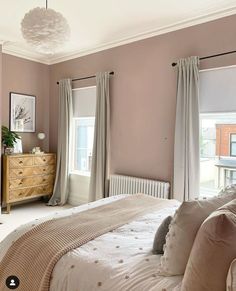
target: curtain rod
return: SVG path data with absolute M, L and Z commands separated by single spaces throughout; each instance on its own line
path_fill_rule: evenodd
M 200 57 L 200 60 L 202 60 L 216 57 L 230 54 L 236 53 L 236 50 L 232 51 L 230 51 L 226 52 L 213 55 L 202 57 Z M 172 67 L 174 67 L 178 64 L 175 62 L 173 64 L 172 62 Z
M 84 77 L 72 79 L 72 81 L 78 81 L 88 79 L 97 77 L 94 75 L 90 76 Z M 110 71 L 110 75 L 114 75 L 114 74 L 113 70 L 111 73 Z M 56 83 L 59 84 L 59 82 Z

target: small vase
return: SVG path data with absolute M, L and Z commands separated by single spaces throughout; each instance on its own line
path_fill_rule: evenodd
M 14 148 L 10 147 L 6 147 L 4 150 L 4 152 L 6 155 L 10 155 L 14 153 Z

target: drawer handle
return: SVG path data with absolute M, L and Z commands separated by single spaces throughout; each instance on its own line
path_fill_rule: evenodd
M 19 196 L 22 196 L 23 194 L 24 193 L 19 193 Z
M 46 191 L 46 188 L 43 188 L 43 191 Z
M 46 181 L 45 177 L 44 179 L 43 177 L 43 182 Z
M 22 185 L 24 183 L 20 182 L 19 181 L 19 185 Z
M 43 159 L 44 162 L 46 162 L 46 159 Z
M 46 170 L 44 167 L 43 171 L 45 172 Z
M 19 161 L 19 164 L 22 164 L 23 162 L 24 161 Z
M 20 170 L 19 175 L 23 174 L 22 170 L 21 172 Z

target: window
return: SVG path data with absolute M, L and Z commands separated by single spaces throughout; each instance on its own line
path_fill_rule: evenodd
M 236 158 L 236 133 L 232 134 L 231 133 L 230 140 L 230 154 L 231 156 L 235 156 Z
M 200 73 L 200 89 L 199 93 L 200 101 L 200 196 L 212 196 L 218 194 L 221 189 L 226 186 L 236 182 L 236 104 L 235 100 L 236 88 L 236 84 L 235 80 L 236 74 L 236 66 L 214 69 L 202 71 Z
M 236 182 L 236 134 L 231 134 L 236 131 L 236 113 L 213 113 L 205 114 L 200 114 L 200 194 L 203 196 L 210 196 L 215 195 L 219 192 L 221 188 Z
M 74 148 L 73 169 L 76 171 L 78 171 L 85 174 L 87 173 L 89 174 L 91 170 L 92 153 L 93 145 L 94 129 L 95 117 L 83 117 L 79 118 L 74 118 Z
M 92 158 L 93 143 L 94 135 L 95 116 L 96 98 L 96 87 L 87 87 L 73 90 L 73 127 L 72 131 L 73 135 L 72 150 L 72 171 L 77 172 L 81 175 L 90 175 Z

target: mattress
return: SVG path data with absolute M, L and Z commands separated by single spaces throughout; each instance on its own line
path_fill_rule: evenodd
M 125 290 L 146 291 L 144 290 L 176 291 L 180 290 L 182 276 L 164 277 L 157 274 L 158 266 L 160 259 L 160 255 L 152 255 L 152 246 L 156 230 L 165 217 L 174 213 L 179 204 L 179 202 L 169 204 L 169 200 L 166 200 L 166 206 L 161 210 L 152 212 L 141 217 L 132 222 L 99 237 L 87 243 L 80 247 L 69 252 L 60 259 L 55 266 L 50 281 L 50 291 L 73 291 L 112 290 L 116 291 Z M 0 260 L 2 259 L 8 248 L 19 237 L 33 226 L 51 218 L 67 216 L 79 212 L 120 199 L 128 195 L 119 195 L 107 198 L 63 211 L 29 223 L 18 228 L 0 243 Z

